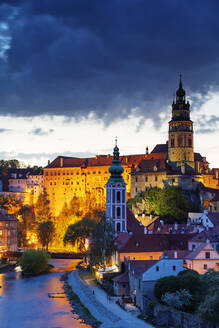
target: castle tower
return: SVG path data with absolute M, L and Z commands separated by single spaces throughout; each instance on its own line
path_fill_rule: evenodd
M 190 119 L 190 105 L 188 100 L 186 103 L 186 93 L 182 86 L 181 74 L 180 76 L 179 88 L 176 92 L 176 98 L 172 104 L 172 118 L 169 124 L 169 129 L 168 152 L 168 161 L 172 168 L 173 169 L 181 169 L 182 173 L 189 170 L 194 170 L 194 157 L 193 134 L 193 123 Z
M 117 146 L 117 139 L 116 144 L 114 148 L 112 166 L 108 169 L 111 175 L 106 185 L 106 215 L 107 219 L 112 220 L 113 228 L 115 232 L 127 232 L 127 226 L 126 203 L 126 184 L 122 176 L 124 170 L 121 164 L 119 157 L 119 149 Z

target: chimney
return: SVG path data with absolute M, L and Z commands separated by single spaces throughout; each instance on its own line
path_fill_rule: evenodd
M 60 166 L 62 169 L 63 165 L 63 158 L 61 156 L 60 161 Z
M 174 258 L 177 259 L 177 251 L 174 251 Z
M 145 225 L 144 230 L 144 234 L 147 234 L 147 227 Z
M 50 160 L 48 160 L 48 165 L 50 165 Z

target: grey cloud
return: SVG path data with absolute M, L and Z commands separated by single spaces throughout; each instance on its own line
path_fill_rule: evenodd
M 10 48 L 4 52 L 8 60 L 0 60 L 0 100 L 0 113 L 21 116 L 32 116 L 46 114 L 79 118 L 94 110 L 96 116 L 108 122 L 127 116 L 132 108 L 138 107 L 140 114 L 147 118 L 152 118 L 159 127 L 158 115 L 161 111 L 166 110 L 171 103 L 173 93 L 177 87 L 178 72 L 182 72 L 188 94 L 200 93 L 203 97 L 194 99 L 196 108 L 203 102 L 210 87 L 219 88 L 219 43 L 214 41 L 218 39 L 219 29 L 218 13 L 219 4 L 217 0 L 206 1 L 188 0 L 181 2 L 170 0 L 159 0 L 155 2 L 142 0 L 111 1 L 95 0 L 77 0 L 71 1 L 49 0 L 40 1 L 36 0 L 10 0 L 0 2 L 0 18 L 10 26 L 6 36 L 10 38 Z M 16 17 L 14 13 L 16 7 Z
M 50 134 L 55 131 L 53 130 L 55 129 L 50 129 L 47 131 L 44 130 L 40 128 L 36 128 L 34 129 L 28 133 L 30 134 L 40 136 L 45 136 Z

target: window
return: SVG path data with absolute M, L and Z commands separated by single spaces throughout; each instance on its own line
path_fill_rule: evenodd
M 155 181 L 159 180 L 158 179 L 155 175 Z
M 117 202 L 120 202 L 121 200 L 121 195 L 120 191 L 117 191 Z
M 156 266 L 156 271 L 159 271 L 159 266 Z
M 206 259 L 210 259 L 210 252 L 205 252 L 205 257 Z
M 121 213 L 121 211 L 120 207 L 117 207 L 117 217 L 120 217 Z
M 171 147 L 174 147 L 175 143 L 174 144 L 174 139 L 171 139 Z
M 136 186 L 135 190 L 137 193 L 138 190 Z
M 174 272 L 176 270 L 176 266 L 174 264 L 173 269 Z
M 153 256 L 150 256 L 150 260 L 153 260 Z
M 135 181 L 138 182 L 138 178 L 136 176 Z
M 3 234 L 3 231 L 1 229 L 0 231 L 0 236 L 4 235 Z
M 148 177 L 145 177 L 145 182 L 148 182 Z
M 204 264 L 203 267 L 204 270 L 207 270 L 207 264 Z
M 120 232 L 120 223 L 118 222 L 116 227 L 116 231 L 119 232 Z

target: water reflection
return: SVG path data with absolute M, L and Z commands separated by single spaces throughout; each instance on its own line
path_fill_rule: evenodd
M 54 267 L 51 273 L 41 275 L 29 278 L 22 278 L 20 272 L 11 272 L 0 274 L 0 284 L 3 288 L 0 288 L 0 328 L 12 328 L 17 327 L 30 328 L 30 327 L 37 328 L 80 328 L 91 327 L 81 322 L 77 315 L 71 312 L 72 309 L 67 299 L 68 298 L 49 298 L 47 293 L 63 293 L 62 282 L 59 280 L 62 272 L 73 270 L 77 264 L 77 261 L 73 260 L 52 260 L 51 263 Z

